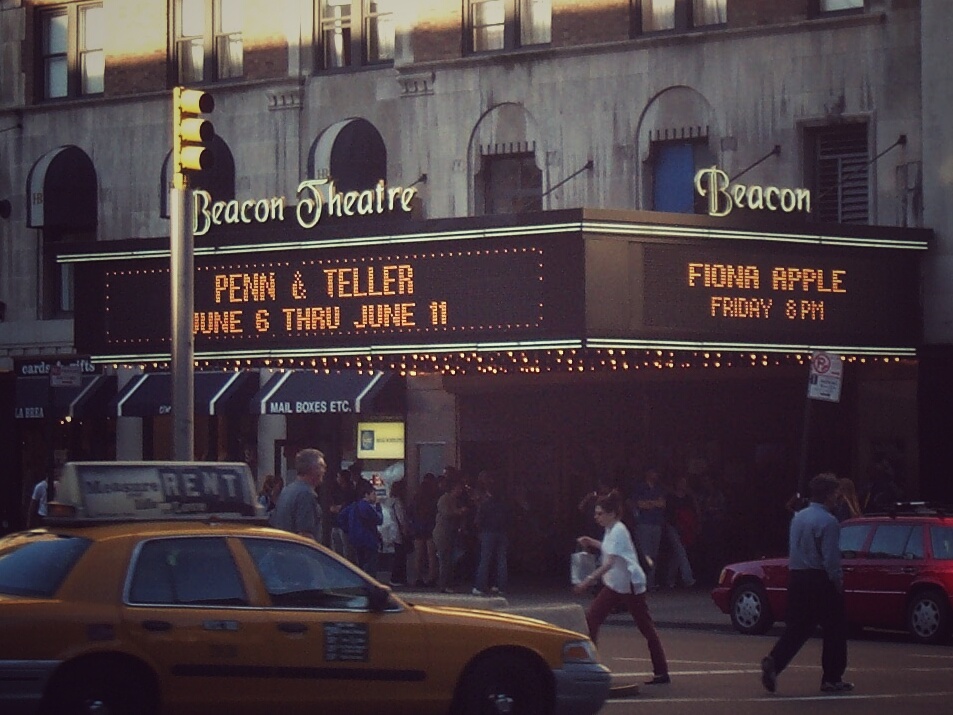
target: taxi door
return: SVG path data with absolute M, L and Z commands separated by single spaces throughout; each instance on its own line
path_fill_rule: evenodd
M 395 604 L 378 611 L 371 608 L 370 582 L 359 572 L 317 547 L 280 539 L 246 538 L 241 540 L 256 565 L 271 601 L 273 661 L 280 682 L 275 711 L 285 715 L 321 712 L 361 715 L 375 713 L 424 715 L 429 712 L 446 711 L 448 686 L 427 679 L 431 645 L 415 614 Z M 443 707 L 433 705 L 442 699 Z
M 225 712 L 239 714 L 269 712 L 274 685 L 270 678 L 267 637 L 271 627 L 268 611 L 249 606 L 248 592 L 224 537 L 175 537 L 151 539 L 139 545 L 134 556 L 124 598 L 123 625 L 124 635 L 157 666 L 164 711 L 184 715 Z

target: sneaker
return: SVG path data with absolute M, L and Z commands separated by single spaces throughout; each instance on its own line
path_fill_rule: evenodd
M 671 681 L 670 676 L 666 673 L 667 674 L 656 675 L 651 678 L 644 683 L 647 685 L 654 685 L 669 684 Z
M 485 597 L 487 594 L 477 588 L 473 588 L 471 592 L 471 595 L 479 597 Z
M 448 587 L 443 589 L 442 588 L 442 593 L 447 594 L 454 594 L 455 592 L 453 588 Z
M 844 693 L 854 691 L 854 684 L 846 681 L 830 682 L 824 681 L 821 685 L 820 692 L 835 693 Z
M 762 659 L 761 666 L 762 675 L 761 680 L 763 686 L 767 691 L 772 693 L 776 692 L 777 682 L 777 673 L 774 659 L 770 656 L 767 656 Z
M 498 587 L 494 586 L 490 589 L 491 594 L 496 595 L 500 595 L 503 593 L 502 592 Z

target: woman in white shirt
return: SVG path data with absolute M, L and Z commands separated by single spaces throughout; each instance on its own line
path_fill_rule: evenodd
M 608 616 L 619 603 L 626 607 L 647 642 L 653 666 L 653 677 L 645 682 L 650 685 L 668 684 L 670 680 L 664 649 L 649 612 L 646 597 L 646 576 L 639 563 L 630 533 L 621 520 L 623 505 L 620 497 L 615 491 L 597 499 L 594 512 L 595 522 L 605 530 L 602 542 L 588 536 L 582 536 L 577 539 L 580 546 L 602 551 L 601 564 L 588 579 L 574 587 L 576 594 L 586 593 L 588 589 L 600 580 L 603 585 L 587 610 L 586 617 L 590 638 L 596 643 L 599 629 Z

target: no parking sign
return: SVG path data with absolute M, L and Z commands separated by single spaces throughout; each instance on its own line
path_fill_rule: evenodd
M 818 351 L 812 353 L 808 390 L 808 397 L 812 399 L 839 402 L 843 373 L 843 361 L 841 357 L 827 352 Z

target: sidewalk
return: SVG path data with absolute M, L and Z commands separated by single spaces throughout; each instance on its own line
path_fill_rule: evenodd
M 487 597 L 473 596 L 461 586 L 458 593 L 444 594 L 432 589 L 416 589 L 412 587 L 395 587 L 395 593 L 402 598 L 413 603 L 448 605 L 467 608 L 505 611 L 526 615 L 576 629 L 585 629 L 584 611 L 591 598 L 573 594 L 569 584 L 562 585 L 550 580 L 536 580 L 517 579 L 505 595 Z M 709 587 L 696 586 L 691 588 L 664 589 L 648 594 L 649 609 L 657 625 L 661 627 L 687 627 L 731 630 L 729 617 L 718 609 L 711 600 Z M 606 623 L 615 624 L 633 623 L 627 612 L 610 615 Z

